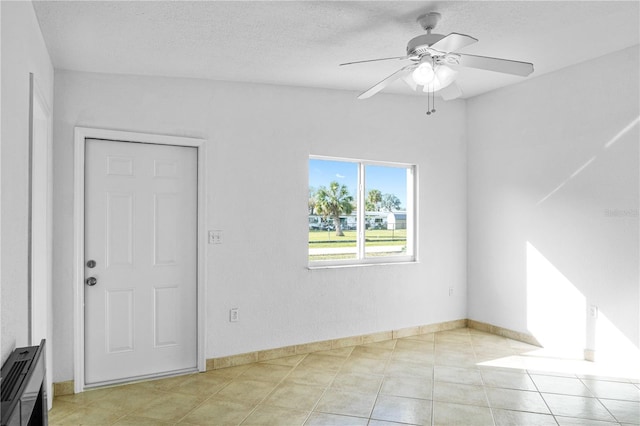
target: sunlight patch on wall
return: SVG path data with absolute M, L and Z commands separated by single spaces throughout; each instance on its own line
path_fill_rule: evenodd
M 597 156 L 598 155 L 594 155 L 589 160 L 579 167 L 566 179 L 544 197 L 537 202 L 536 205 L 540 205 L 556 193 L 567 184 L 570 180 L 574 178 L 580 173 L 587 167 L 596 160 Z M 624 136 L 640 123 L 640 117 L 637 117 L 622 129 L 608 141 L 607 141 L 602 149 L 603 151 L 607 149 L 620 140 Z
M 583 357 L 586 335 L 586 299 L 564 275 L 529 242 L 527 242 L 527 323 L 530 333 L 543 345 L 545 354 L 579 359 Z
M 570 180 L 574 178 L 594 161 L 596 160 L 596 156 L 592 156 L 587 162 L 582 165 L 575 171 L 565 180 L 559 185 L 544 197 L 535 204 L 540 205 L 567 184 Z
M 619 132 L 610 140 L 605 144 L 604 148 L 606 149 L 608 148 L 615 143 L 623 136 L 631 130 L 632 128 L 640 123 L 640 117 L 636 117 L 633 121 Z

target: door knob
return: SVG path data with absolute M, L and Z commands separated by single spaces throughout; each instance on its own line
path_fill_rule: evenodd
M 97 284 L 97 279 L 94 277 L 90 277 L 86 279 L 86 285 L 91 286 L 93 286 Z

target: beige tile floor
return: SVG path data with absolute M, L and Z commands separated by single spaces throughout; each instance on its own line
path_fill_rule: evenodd
M 164 379 L 89 391 L 79 394 L 56 397 L 49 418 L 51 425 L 96 424 L 103 425 L 347 425 L 585 425 L 640 424 L 640 366 L 622 368 L 618 365 L 603 365 L 548 356 L 537 347 L 471 329 L 464 328 L 359 346 L 276 359 L 271 361 Z

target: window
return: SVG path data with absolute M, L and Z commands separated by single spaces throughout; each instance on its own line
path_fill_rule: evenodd
M 309 161 L 309 199 L 308 204 L 309 230 L 308 257 L 310 266 L 395 262 L 415 260 L 415 182 L 416 169 L 414 165 L 368 161 L 362 161 L 321 157 L 311 157 Z

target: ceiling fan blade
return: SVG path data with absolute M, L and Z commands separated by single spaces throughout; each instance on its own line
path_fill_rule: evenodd
M 456 51 L 464 47 L 479 41 L 473 37 L 467 35 L 456 33 L 451 33 L 444 37 L 429 47 L 430 49 L 434 49 L 443 52 L 447 53 Z
M 437 94 L 441 96 L 443 100 L 447 101 L 455 99 L 462 95 L 462 91 L 455 81 L 438 91 Z
M 393 60 L 399 60 L 408 59 L 411 57 L 409 56 L 402 56 L 398 57 L 392 57 L 375 59 L 356 61 L 344 63 L 339 64 L 339 66 L 349 65 L 356 64 L 372 62 L 380 61 Z
M 366 99 L 374 95 L 383 89 L 396 80 L 403 77 L 408 74 L 411 73 L 416 66 L 413 64 L 404 67 L 390 75 L 358 96 L 358 99 Z
M 531 74 L 534 70 L 533 64 L 531 63 L 488 57 L 463 54 L 460 54 L 460 57 L 458 61 L 459 65 L 466 67 L 476 68 L 493 71 L 521 76 L 525 77 Z

